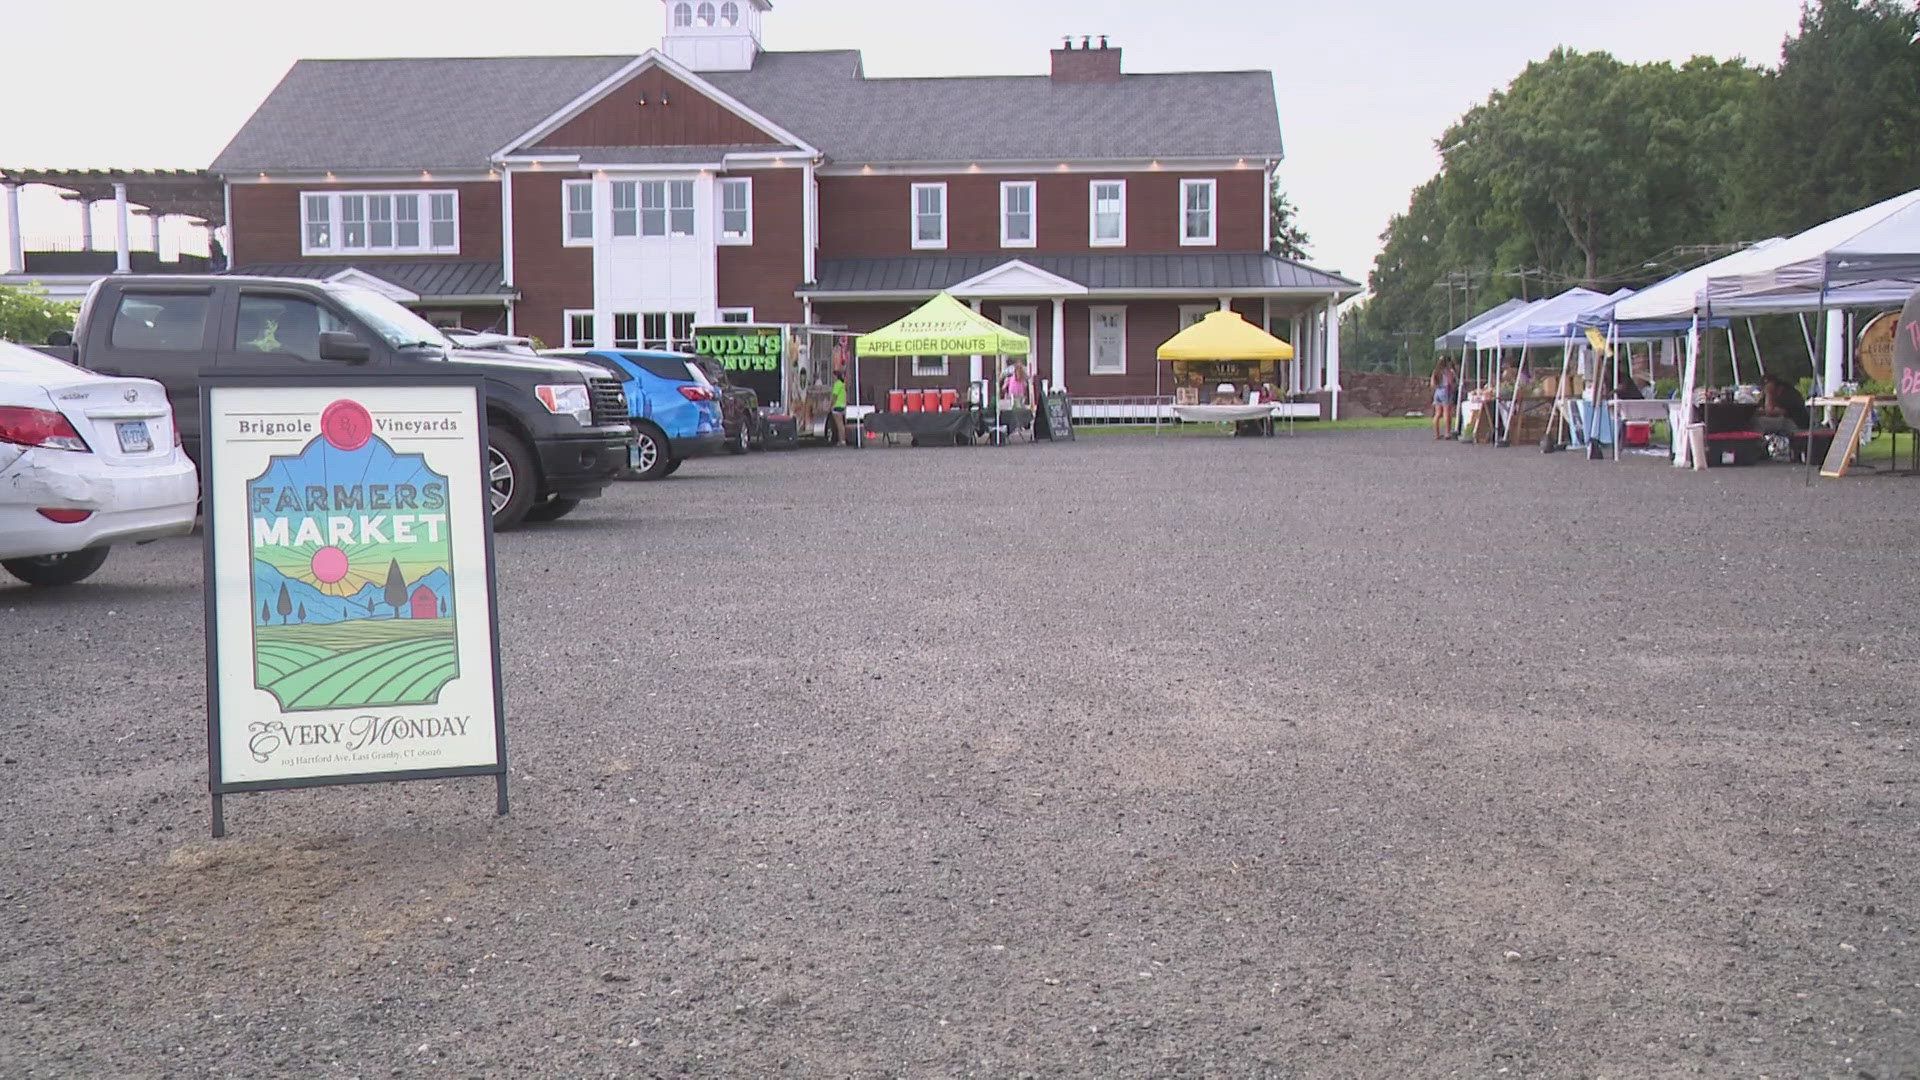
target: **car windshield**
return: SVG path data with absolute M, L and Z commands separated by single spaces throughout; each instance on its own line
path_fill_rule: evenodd
M 352 286 L 330 286 L 329 292 L 391 345 L 398 348 L 414 345 L 426 345 L 444 349 L 453 348 L 452 343 L 435 327 L 423 318 L 394 301 L 369 290 Z
M 56 358 L 32 349 L 6 341 L 0 341 L 0 373 L 21 374 L 44 379 L 65 379 L 73 376 L 81 370 Z

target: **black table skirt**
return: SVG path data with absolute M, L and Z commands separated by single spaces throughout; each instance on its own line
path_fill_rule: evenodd
M 972 436 L 978 419 L 972 410 L 955 410 L 943 412 L 873 412 L 862 421 L 867 431 L 879 434 L 903 434 L 916 437 L 929 436 Z

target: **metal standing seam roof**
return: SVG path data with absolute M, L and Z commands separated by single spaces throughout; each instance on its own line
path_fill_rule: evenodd
M 504 283 L 500 262 L 468 260 L 342 260 L 252 264 L 234 269 L 233 274 L 325 280 L 349 268 L 373 276 L 418 294 L 423 300 L 441 297 L 508 297 L 517 295 L 517 291 Z
M 1206 157 L 1280 158 L 1283 150 L 1271 71 L 1126 74 L 1116 83 L 1057 83 L 1047 75 L 890 79 L 864 78 L 858 51 L 761 53 L 751 71 L 702 73 L 713 86 L 842 163 L 1034 161 Z M 630 56 L 298 60 L 214 161 L 211 170 L 222 173 L 486 167 L 490 156 L 635 59 Z
M 935 293 L 1017 259 L 1042 271 L 1072 280 L 1094 291 L 1251 289 L 1304 290 L 1338 293 L 1359 292 L 1358 282 L 1290 260 L 1260 253 L 1181 254 L 989 255 L 879 257 L 819 260 L 815 282 L 798 290 L 805 295 L 894 293 Z

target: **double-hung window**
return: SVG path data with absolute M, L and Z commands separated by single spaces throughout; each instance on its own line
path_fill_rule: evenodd
M 669 345 L 668 328 L 668 315 L 663 312 L 642 313 L 642 347 L 655 350 L 665 350 Z
M 565 312 L 566 322 L 566 343 L 569 348 L 594 348 L 595 314 L 590 311 L 573 310 Z
M 1090 183 L 1089 207 L 1090 211 L 1090 246 L 1124 246 L 1126 233 L 1126 183 L 1122 180 L 1095 180 Z
M 302 251 L 305 255 L 458 253 L 457 193 L 452 191 L 360 191 L 354 192 L 304 192 L 300 200 L 302 223 Z
M 568 245 L 591 245 L 594 233 L 593 182 L 589 180 L 570 180 L 562 183 L 565 217 L 563 242 Z
M 692 180 L 639 181 L 625 186 L 638 188 L 639 235 L 645 237 L 694 236 L 695 222 Z
M 752 178 L 725 178 L 718 182 L 720 209 L 720 228 L 717 242 L 723 244 L 750 244 L 752 240 Z
M 946 183 L 918 183 L 911 185 L 912 213 L 911 247 L 916 248 L 946 248 L 947 242 Z
M 680 351 L 692 352 L 694 347 L 693 332 L 695 313 L 688 312 L 670 312 L 671 347 Z
M 1036 184 L 1032 181 L 1007 181 L 1000 184 L 1001 212 L 1001 247 L 1035 247 L 1035 206 Z
M 638 234 L 637 184 L 630 181 L 617 181 L 610 184 L 610 198 L 612 222 L 611 227 L 612 235 L 616 237 L 632 237 Z
M 1210 179 L 1183 179 L 1180 184 L 1181 225 L 1180 244 L 1190 246 L 1212 246 L 1216 241 L 1215 208 L 1216 180 Z
M 630 312 L 615 312 L 613 316 L 613 347 L 617 349 L 634 349 L 640 347 L 640 317 L 638 313 Z
M 674 180 L 666 182 L 668 190 L 668 232 L 670 236 L 692 237 L 695 233 L 694 185 L 692 180 Z

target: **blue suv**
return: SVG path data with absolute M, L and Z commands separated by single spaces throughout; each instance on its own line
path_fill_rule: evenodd
M 635 436 L 629 464 L 640 480 L 653 480 L 672 474 L 685 459 L 718 453 L 724 443 L 720 391 L 706 377 L 691 354 L 654 350 L 600 349 L 585 351 L 553 351 L 546 354 L 595 363 L 611 370 L 623 383 Z

